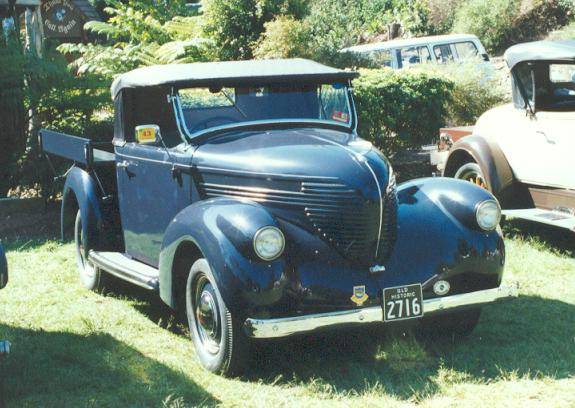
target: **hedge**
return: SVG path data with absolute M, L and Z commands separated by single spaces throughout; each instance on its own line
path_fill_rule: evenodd
M 361 137 L 370 141 L 390 155 L 403 148 L 416 147 L 429 143 L 437 137 L 438 129 L 446 123 L 449 103 L 454 87 L 454 83 L 446 79 L 436 76 L 404 70 L 396 71 L 386 68 L 378 70 L 360 69 L 361 76 L 354 83 L 354 93 L 359 117 L 358 130 Z

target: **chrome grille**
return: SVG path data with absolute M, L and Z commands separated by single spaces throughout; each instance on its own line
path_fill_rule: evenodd
M 367 201 L 360 193 L 337 181 L 312 181 L 286 180 L 281 183 L 282 189 L 241 185 L 240 180 L 232 185 L 229 181 L 223 182 L 205 178 L 199 183 L 201 195 L 205 198 L 221 197 L 238 198 L 245 198 L 272 206 L 295 210 L 309 221 L 311 229 L 324 240 L 332 245 L 344 256 L 352 262 L 367 263 L 374 263 L 379 230 L 380 202 Z M 389 214 L 384 208 L 384 221 L 378 259 L 382 260 L 389 252 L 389 246 L 393 245 L 396 213 L 395 206 L 390 206 Z M 391 202 L 395 195 L 395 190 L 384 199 Z M 278 182 L 273 183 L 276 187 Z M 390 242 L 386 243 L 387 238 Z
M 323 184 L 302 182 L 302 190 L 311 198 L 321 197 L 325 195 L 329 195 L 331 204 L 329 208 L 311 203 L 304 208 L 305 214 L 318 234 L 324 239 L 331 243 L 344 255 L 349 259 L 357 262 L 361 261 L 372 260 L 375 253 L 375 247 L 377 243 L 379 228 L 379 203 L 372 203 L 368 202 L 356 192 L 341 184 Z

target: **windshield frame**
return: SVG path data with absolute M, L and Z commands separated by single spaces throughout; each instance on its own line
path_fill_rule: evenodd
M 538 66 L 545 66 L 549 75 L 550 65 L 575 65 L 575 59 L 571 60 L 558 60 L 551 59 L 547 60 L 527 60 L 517 63 L 511 70 L 511 74 L 515 84 L 511 83 L 513 87 L 516 87 L 525 105 L 520 108 L 529 110 L 531 114 L 535 114 L 538 112 L 568 112 L 575 111 L 575 108 L 554 108 L 546 105 L 542 105 L 536 92 L 539 82 L 539 78 L 535 73 L 535 68 L 531 68 L 532 85 L 534 89 L 533 100 L 528 100 L 526 92 L 526 84 L 521 81 L 518 74 L 518 67 L 531 64 L 533 67 Z M 519 107 L 516 102 L 514 96 L 513 102 L 516 107 Z M 513 88 L 512 92 L 516 92 Z
M 263 128 L 288 127 L 288 126 L 299 127 L 318 127 L 339 130 L 343 130 L 349 133 L 355 133 L 357 129 L 357 115 L 353 95 L 353 89 L 350 81 L 342 82 L 345 91 L 347 108 L 350 114 L 350 120 L 348 123 L 338 122 L 334 120 L 308 119 L 288 118 L 290 119 L 271 119 L 244 121 L 228 124 L 216 126 L 194 132 L 190 132 L 186 123 L 179 93 L 179 89 L 201 88 L 203 87 L 172 87 L 170 98 L 177 126 L 183 140 L 191 144 L 216 134 L 220 134 L 230 130 L 240 129 L 245 130 Z M 328 84 L 314 82 L 309 85 L 326 85 Z M 262 84 L 253 86 L 267 86 Z M 235 84 L 229 87 L 237 87 Z

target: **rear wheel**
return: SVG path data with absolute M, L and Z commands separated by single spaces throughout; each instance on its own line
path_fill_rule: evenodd
M 485 189 L 489 190 L 485 177 L 479 165 L 473 162 L 469 162 L 462 165 L 455 173 L 454 178 L 465 180 Z
M 105 274 L 89 260 L 88 256 L 90 249 L 83 231 L 81 214 L 80 209 L 77 213 L 75 221 L 74 234 L 76 250 L 76 260 L 79 272 L 81 283 L 88 289 L 95 291 L 102 291 L 105 286 Z
M 477 308 L 433 317 L 425 317 L 420 321 L 420 325 L 418 329 L 418 334 L 420 338 L 433 340 L 436 339 L 450 339 L 453 341 L 461 339 L 469 336 L 478 324 L 481 312 L 481 309 Z
M 241 329 L 241 322 L 229 311 L 224 302 L 217 287 L 208 263 L 203 257 L 194 263 L 188 277 L 186 289 L 186 311 L 191 337 L 201 364 L 210 371 L 228 376 L 238 375 L 244 370 L 248 355 L 248 339 Z

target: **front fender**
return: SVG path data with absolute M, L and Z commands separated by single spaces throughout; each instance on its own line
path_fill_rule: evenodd
M 160 296 L 170 307 L 175 307 L 174 290 L 174 260 L 179 247 L 187 242 L 192 242 L 200 251 L 203 257 L 207 259 L 223 299 L 232 313 L 241 314 L 246 313 L 243 307 L 246 303 L 250 304 L 274 295 L 275 287 L 274 283 L 280 279 L 285 267 L 285 262 L 281 257 L 271 262 L 265 262 L 256 257 L 253 250 L 253 237 L 257 230 L 265 226 L 278 226 L 277 221 L 266 209 L 257 203 L 225 198 L 216 198 L 192 204 L 180 212 L 169 225 L 164 236 L 160 258 Z M 255 291 L 259 296 L 252 296 Z
M 474 221 L 476 204 L 489 199 L 494 199 L 493 195 L 485 190 L 468 182 L 447 178 L 427 178 L 414 180 L 400 185 L 398 189 L 398 227 L 396 244 L 386 265 L 387 270 L 381 278 L 385 286 L 406 284 L 412 282 L 422 282 L 425 290 L 429 290 L 435 279 L 454 277 L 458 275 L 469 284 L 471 273 L 480 281 L 489 282 L 490 287 L 494 287 L 500 283 L 505 259 L 505 250 L 500 228 L 489 232 L 482 230 Z
M 64 186 L 61 213 L 61 229 L 62 239 L 65 240 L 65 229 L 68 221 L 67 216 L 71 216 L 65 211 L 70 208 L 73 194 L 75 198 L 81 214 L 82 220 L 83 233 L 87 240 L 87 248 L 97 249 L 99 244 L 99 238 L 102 227 L 102 223 L 103 219 L 100 204 L 97 184 L 90 174 L 81 168 L 75 167 L 69 172 Z

